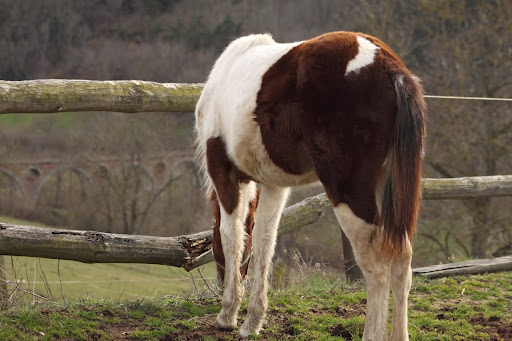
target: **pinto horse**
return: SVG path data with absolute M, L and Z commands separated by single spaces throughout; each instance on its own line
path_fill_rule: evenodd
M 367 288 L 367 310 L 363 340 L 386 340 L 389 336 L 387 328 L 390 285 L 393 293 L 393 316 L 391 340 L 407 340 L 407 301 L 411 283 L 412 240 L 421 199 L 421 172 L 426 125 L 426 108 L 420 83 L 391 49 L 378 39 L 361 33 L 333 32 L 306 41 L 283 44 L 277 43 L 267 34 L 245 36 L 231 42 L 215 63 L 196 108 L 197 151 L 203 165 L 208 196 L 213 201 L 216 213 L 217 241 L 214 245 L 215 259 L 223 263 L 219 268 L 224 287 L 221 311 L 215 320 L 219 329 L 234 330 L 243 295 L 242 278 L 246 270 L 248 251 L 252 247 L 254 267 L 252 290 L 245 320 L 238 333 L 244 338 L 261 330 L 267 306 L 267 293 L 269 269 L 274 251 L 279 220 L 291 187 L 321 181 L 341 227 L 350 240 L 356 260 L 364 275 Z M 244 243 L 253 228 L 252 239 Z

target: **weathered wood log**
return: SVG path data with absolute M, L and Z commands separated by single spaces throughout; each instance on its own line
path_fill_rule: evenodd
M 507 196 L 512 196 L 512 175 L 500 175 L 496 176 L 469 177 L 445 179 L 439 179 L 425 178 L 422 183 L 423 199 L 428 200 L 457 199 L 464 199 L 480 197 Z M 302 226 L 311 224 L 319 220 L 320 218 L 333 212 L 332 208 L 325 194 L 324 193 L 308 198 L 300 202 L 285 209 L 281 221 L 278 234 L 283 234 Z
M 332 213 L 333 211 L 329 201 L 324 193 L 307 198 L 300 202 L 285 208 L 282 215 L 278 231 L 278 235 L 284 234 L 303 226 L 309 225 L 317 221 L 322 217 Z
M 107 111 L 133 113 L 138 112 L 194 112 L 196 103 L 203 89 L 203 84 L 173 83 L 160 83 L 134 80 L 118 81 L 70 80 L 47 79 L 46 80 L 12 81 L 0 81 L 0 114 L 7 113 L 48 113 L 94 111 Z
M 512 196 L 512 175 L 497 175 L 495 176 L 467 177 L 435 179 L 429 178 L 423 179 L 423 199 L 428 200 L 453 199 L 466 199 L 480 197 Z
M 213 260 L 203 255 L 211 249 L 212 231 L 207 231 L 189 235 L 176 237 L 162 237 L 115 234 L 90 231 L 83 231 L 48 228 L 43 228 L 0 223 L 0 254 L 7 255 L 37 257 L 72 260 L 87 263 L 132 263 L 165 264 L 178 267 L 182 267 L 189 270 Z
M 512 256 L 507 256 L 491 259 L 486 259 L 472 260 L 460 262 L 417 268 L 413 269 L 413 274 L 429 278 L 435 278 L 452 276 L 484 273 L 488 273 L 504 271 L 512 271 Z

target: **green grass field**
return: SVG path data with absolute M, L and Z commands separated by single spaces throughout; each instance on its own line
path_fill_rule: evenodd
M 164 295 L 172 295 L 192 290 L 193 286 L 190 276 L 195 277 L 197 282 L 202 282 L 197 271 L 189 273 L 183 270 L 159 265 L 137 264 L 87 264 L 71 261 L 61 261 L 50 259 L 41 259 L 26 257 L 6 257 L 8 280 L 12 283 L 19 283 L 23 289 L 35 292 L 43 296 L 59 300 L 63 297 L 68 301 L 75 301 L 85 296 L 114 299 L 125 298 L 143 298 L 158 297 Z M 202 270 L 203 276 L 211 279 L 214 271 L 213 266 L 204 266 Z
M 47 114 L 4 114 L 0 115 L 0 126 L 7 127 L 13 129 L 17 128 L 30 127 L 38 130 L 52 128 L 71 128 L 78 124 L 87 120 L 92 116 L 91 114 L 86 112 L 82 113 L 80 112 L 71 114 L 63 112 L 49 115 Z M 42 121 L 46 122 L 41 126 Z

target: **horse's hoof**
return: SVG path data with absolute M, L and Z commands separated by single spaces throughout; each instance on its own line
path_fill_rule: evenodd
M 247 338 L 252 335 L 258 335 L 261 328 L 261 326 L 250 326 L 248 322 L 246 320 L 242 326 L 239 331 L 239 336 L 244 339 Z
M 222 326 L 217 322 L 215 322 L 215 328 L 219 330 L 226 331 L 230 331 L 230 332 L 234 331 L 235 328 L 230 326 Z
M 242 328 L 241 328 L 239 332 L 239 335 L 241 339 L 245 339 L 249 337 L 252 334 L 258 335 L 256 333 L 252 333 L 249 331 Z
M 236 325 L 236 320 L 233 322 L 229 322 L 222 318 L 220 316 L 217 316 L 215 323 L 215 328 L 221 330 L 229 331 L 233 331 L 235 329 Z

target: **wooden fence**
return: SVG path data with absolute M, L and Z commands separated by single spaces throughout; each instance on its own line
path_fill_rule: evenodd
M 103 263 L 107 262 L 165 264 L 190 270 L 207 263 L 213 260 L 210 249 L 212 236 L 211 230 L 194 234 L 174 237 L 161 237 L 113 234 L 97 232 L 31 227 L 0 223 L 0 254 L 6 255 L 51 258 L 72 260 L 90 263 Z M 492 196 L 512 195 L 512 176 L 489 176 L 483 177 L 445 179 L 423 179 L 424 200 L 459 199 Z M 284 209 L 278 232 L 280 235 L 315 222 L 325 215 L 332 213 L 332 208 L 324 193 L 307 199 Z
M 0 255 L 26 256 L 63 259 L 92 263 L 112 262 L 165 264 L 190 270 L 213 260 L 210 248 L 212 235 L 211 231 L 176 237 L 161 237 L 126 235 L 74 230 L 49 229 L 0 223 Z M 203 86 L 202 84 L 189 84 L 159 83 L 139 81 L 38 80 L 30 81 L 0 81 L 0 113 L 46 113 L 88 111 L 145 112 L 193 112 Z M 495 196 L 512 196 L 512 175 L 475 177 L 444 179 L 423 179 L 423 196 L 424 200 L 461 199 Z M 310 224 L 333 211 L 324 193 L 302 201 L 285 209 L 279 228 L 279 234 L 283 234 L 305 225 Z

